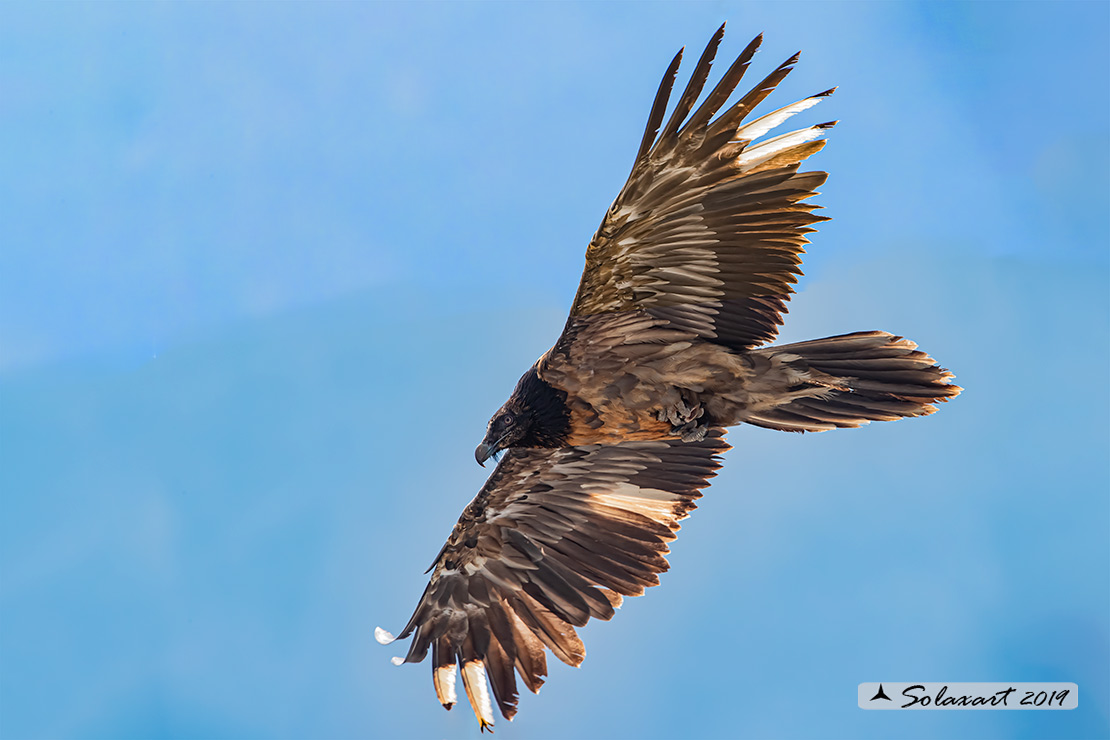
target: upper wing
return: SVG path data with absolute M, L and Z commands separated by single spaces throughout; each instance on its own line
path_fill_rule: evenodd
M 473 501 L 464 511 L 432 568 L 433 575 L 414 613 L 399 637 L 414 636 L 404 662 L 421 662 L 431 647 L 434 686 L 440 702 L 449 709 L 456 701 L 456 665 L 461 666 L 464 688 L 483 729 L 493 724 L 492 703 L 486 681 L 503 716 L 512 719 L 518 698 L 514 668 L 528 688 L 537 693 L 546 674 L 545 646 L 570 666 L 580 664 L 586 653 L 573 627 L 585 625 L 590 616 L 608 620 L 624 596 L 641 595 L 645 587 L 658 584 L 657 574 L 666 570 L 667 545 L 720 464 L 718 455 L 728 449 L 723 430 L 715 429 L 701 442 L 657 441 L 549 449 L 511 448 Z M 385 644 L 394 638 L 379 627 L 375 635 Z
M 675 57 L 660 86 L 631 175 L 588 246 L 583 276 L 571 312 L 571 319 L 602 313 L 642 309 L 675 327 L 740 350 L 756 346 L 774 338 L 797 274 L 811 224 L 828 219 L 811 213 L 818 207 L 804 202 L 827 177 L 824 172 L 797 172 L 800 163 L 825 145 L 818 137 L 834 123 L 826 123 L 765 140 L 757 140 L 790 116 L 817 104 L 831 89 L 745 123 L 746 118 L 791 70 L 799 55 L 790 58 L 713 121 L 713 117 L 738 85 L 763 37 L 752 41 L 692 115 L 725 28 L 722 24 L 701 57 L 684 92 L 662 132 L 658 134 L 682 53 Z

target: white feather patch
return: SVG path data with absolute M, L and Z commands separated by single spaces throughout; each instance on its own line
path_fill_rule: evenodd
M 816 105 L 821 100 L 821 96 L 812 96 L 770 113 L 739 127 L 736 133 L 736 139 L 753 140 L 763 135 L 794 115 Z
M 453 706 L 457 702 L 456 683 L 457 678 L 456 665 L 452 663 L 448 665 L 437 667 L 434 673 L 434 682 L 438 697 L 442 704 L 447 707 Z
M 781 152 L 798 145 L 818 138 L 828 129 L 823 124 L 772 138 L 744 151 L 737 160 L 741 172 L 751 169 L 765 162 Z
M 462 667 L 464 686 L 473 709 L 483 727 L 494 725 L 493 709 L 484 666 L 483 662 L 479 660 L 473 660 L 465 663 Z
M 393 642 L 396 638 L 389 632 L 380 627 L 375 627 L 375 638 L 381 645 L 387 645 Z

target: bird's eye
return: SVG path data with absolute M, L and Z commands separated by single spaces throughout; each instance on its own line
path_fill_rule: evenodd
M 511 426 L 515 420 L 512 414 L 503 414 L 500 420 L 505 426 Z

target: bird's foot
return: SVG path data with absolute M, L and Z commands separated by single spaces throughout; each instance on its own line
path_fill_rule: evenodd
M 661 409 L 658 413 L 659 420 L 669 422 L 671 426 L 671 434 L 680 438 L 685 442 L 703 441 L 709 430 L 708 421 L 705 417 L 703 408 L 697 400 L 682 397 L 674 405 Z
M 673 427 L 672 431 L 676 436 L 680 436 L 684 442 L 698 442 L 703 440 L 706 436 L 710 428 L 708 424 L 699 422 L 701 420 L 689 422 L 681 427 Z

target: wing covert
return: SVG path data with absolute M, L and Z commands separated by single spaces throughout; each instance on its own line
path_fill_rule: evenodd
M 668 545 L 720 464 L 719 455 L 729 448 L 722 429 L 714 429 L 702 442 L 658 441 L 550 449 L 511 448 L 461 517 L 432 568 L 432 577 L 412 617 L 398 637 L 413 639 L 403 662 L 421 662 L 431 650 L 434 688 L 441 703 L 449 709 L 456 701 L 456 667 L 461 669 L 464 688 L 483 729 L 493 725 L 493 705 L 509 720 L 516 713 L 518 676 L 530 691 L 537 692 L 547 676 L 545 647 L 566 664 L 579 665 L 585 656 L 584 647 L 575 630 L 591 618 L 610 619 L 624 596 L 641 595 L 667 568 Z M 394 638 L 379 628 L 376 635 L 383 644 Z

